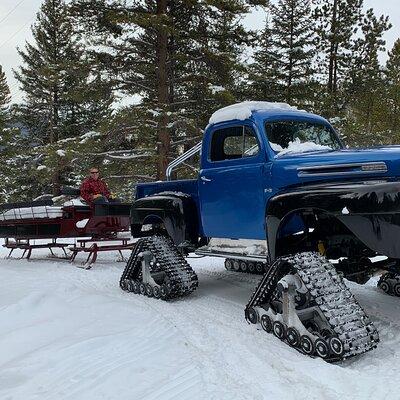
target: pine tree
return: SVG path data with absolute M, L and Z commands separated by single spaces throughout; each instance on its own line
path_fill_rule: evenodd
M 307 0 L 281 0 L 275 5 L 271 6 L 272 26 L 271 32 L 273 40 L 273 46 L 277 55 L 276 68 L 277 81 L 281 83 L 283 91 L 282 96 L 286 102 L 298 105 L 303 106 L 309 102 L 310 95 L 310 86 L 313 80 L 313 70 L 312 65 L 315 52 L 314 39 L 314 33 L 312 29 L 311 17 L 312 17 L 310 2 Z
M 278 62 L 279 60 L 279 56 L 274 47 L 274 43 L 270 26 L 270 22 L 266 20 L 264 28 L 257 37 L 257 45 L 253 57 L 255 61 L 249 65 L 249 75 L 248 98 L 267 101 L 284 101 L 284 88 L 277 75 L 279 70 Z
M 369 8 L 363 17 L 361 25 L 361 30 L 362 36 L 357 38 L 354 43 L 353 50 L 352 64 L 349 69 L 349 76 L 350 82 L 345 86 L 346 98 L 346 102 L 351 104 L 350 109 L 351 109 L 362 128 L 364 144 L 369 134 L 371 141 L 375 141 L 379 140 L 379 134 L 383 124 L 379 123 L 383 94 L 383 87 L 384 83 L 382 69 L 379 63 L 378 56 L 380 52 L 385 50 L 385 42 L 383 39 L 384 32 L 390 28 L 388 17 L 382 16 L 378 18 L 375 16 L 373 10 Z
M 383 114 L 380 122 L 386 125 L 386 127 L 394 143 L 400 143 L 400 39 L 397 39 L 393 47 L 389 53 L 389 57 L 386 64 L 385 77 L 384 113 Z
M 316 33 L 319 40 L 319 49 L 323 55 L 321 62 L 321 72 L 326 78 L 326 82 L 328 93 L 337 93 L 341 79 L 346 73 L 346 68 L 351 57 L 352 43 L 353 36 L 357 31 L 362 15 L 363 0 L 334 0 L 330 1 L 316 0 L 315 16 L 317 23 Z
M 4 71 L 3 72 L 2 68 L 0 64 L 0 132 L 4 127 L 5 123 L 7 119 L 8 113 L 8 107 L 11 100 L 10 90 L 8 85 Z
M 18 51 L 24 63 L 15 74 L 25 95 L 25 101 L 22 107 L 24 121 L 31 133 L 42 143 L 54 143 L 63 138 L 76 135 L 89 128 L 87 118 L 100 120 L 108 115 L 108 109 L 112 99 L 109 93 L 99 92 L 96 87 L 96 82 L 89 82 L 93 79 L 91 75 L 90 66 L 84 58 L 83 50 L 79 43 L 79 39 L 75 33 L 70 14 L 64 0 L 45 0 L 38 13 L 36 21 L 32 28 L 34 44 L 26 43 L 25 50 Z M 93 109 L 94 102 L 101 106 Z

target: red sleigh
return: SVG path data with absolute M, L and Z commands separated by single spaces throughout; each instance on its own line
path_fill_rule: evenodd
M 4 247 L 10 249 L 9 258 L 16 249 L 23 250 L 22 258 L 30 258 L 33 250 L 38 249 L 48 248 L 53 256 L 55 248 L 62 249 L 64 256 L 74 262 L 78 253 L 88 253 L 87 259 L 84 268 L 90 268 L 97 258 L 98 251 L 118 251 L 123 259 L 122 250 L 132 249 L 134 244 L 130 240 L 129 232 L 130 226 L 130 203 L 113 203 L 90 206 L 83 203 L 77 199 L 66 202 L 60 206 L 55 206 L 52 200 L 36 201 L 25 203 L 17 203 L 0 205 L 0 237 L 5 239 Z M 67 238 L 75 238 L 74 243 L 68 243 Z M 128 232 L 125 238 L 120 234 L 124 232 Z M 74 195 L 80 192 L 75 190 Z M 71 252 L 69 256 L 67 250 Z

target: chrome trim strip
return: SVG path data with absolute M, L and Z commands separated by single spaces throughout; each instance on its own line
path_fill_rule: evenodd
M 385 173 L 388 171 L 387 166 L 385 162 L 370 162 L 366 163 L 356 163 L 340 164 L 318 165 L 314 166 L 302 167 L 297 168 L 298 174 L 299 177 L 303 176 L 330 176 L 335 175 L 358 174 L 381 173 Z M 335 170 L 338 169 L 347 169 L 349 170 L 339 171 L 330 172 L 330 170 Z M 358 170 L 352 170 L 352 168 L 361 168 Z

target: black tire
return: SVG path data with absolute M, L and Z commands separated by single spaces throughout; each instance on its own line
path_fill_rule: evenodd
M 302 351 L 307 355 L 311 355 L 314 353 L 315 349 L 314 343 L 310 337 L 306 335 L 302 335 L 300 338 L 300 346 Z
M 340 357 L 343 353 L 344 351 L 344 347 L 342 342 L 339 338 L 333 337 L 331 337 L 328 341 L 329 348 L 332 355 Z
M 235 260 L 233 262 L 233 270 L 236 270 L 234 271 L 239 272 L 240 270 L 240 265 L 239 261 Z
M 270 317 L 268 315 L 264 314 L 263 314 L 261 318 L 261 325 L 264 331 L 268 332 L 266 333 L 271 333 L 273 328 L 272 322 Z
M 315 342 L 315 351 L 318 356 L 324 359 L 328 358 L 330 353 L 329 351 L 329 347 L 326 341 L 320 338 L 318 338 Z
M 254 273 L 255 271 L 255 264 L 251 262 L 249 262 L 248 265 L 248 270 L 250 273 Z
M 225 262 L 225 269 L 229 271 L 232 270 L 233 267 L 232 262 L 230 259 L 226 259 Z
M 286 335 L 286 339 L 288 343 L 291 347 L 296 347 L 299 345 L 300 341 L 300 336 L 298 332 L 295 328 L 291 327 L 290 326 L 287 330 Z
M 250 323 L 255 324 L 258 322 L 259 318 L 257 311 L 253 308 L 249 308 L 247 309 L 246 310 L 246 318 Z
M 285 337 L 286 332 L 285 327 L 281 322 L 277 321 L 276 320 L 273 324 L 273 333 L 275 336 L 281 340 L 283 340 Z

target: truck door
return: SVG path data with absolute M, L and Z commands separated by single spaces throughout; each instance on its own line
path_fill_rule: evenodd
M 264 188 L 268 187 L 268 182 L 270 178 L 270 165 L 266 163 L 266 155 L 252 125 L 245 124 L 218 128 L 211 132 L 211 137 L 208 141 L 208 154 L 202 154 L 202 169 L 199 175 L 199 188 L 202 223 L 205 235 L 209 237 L 232 238 L 265 239 L 265 197 Z

